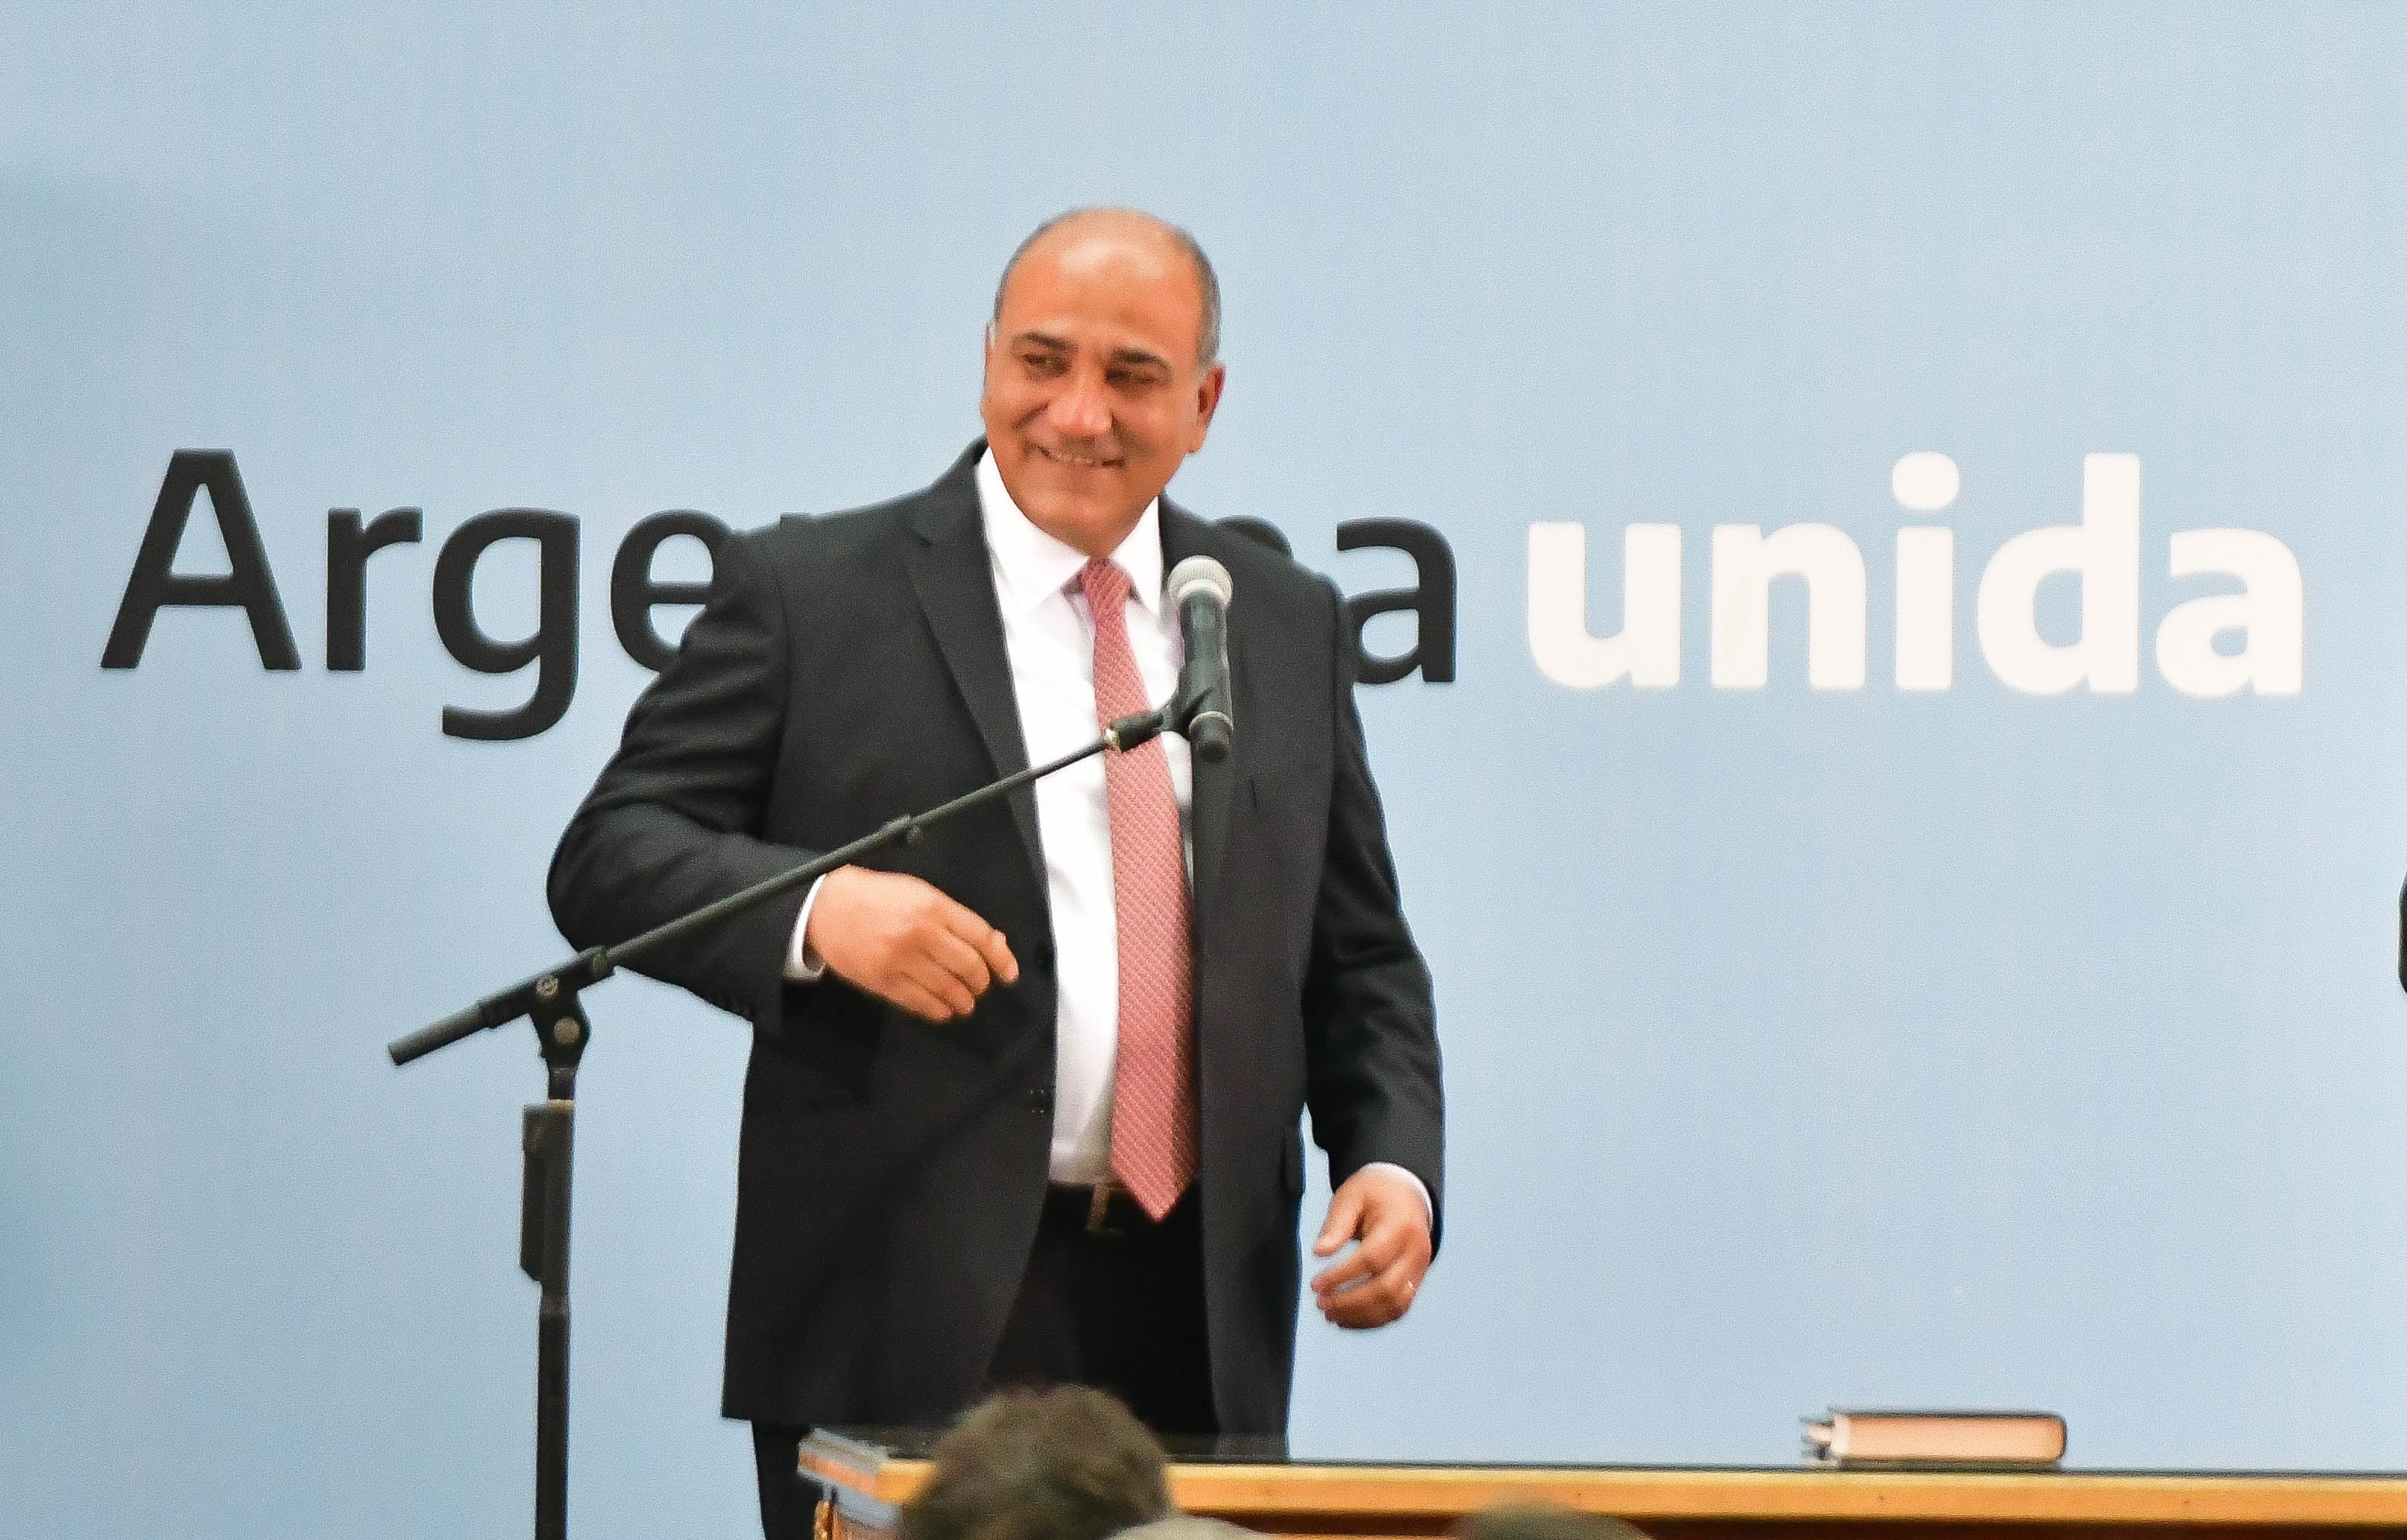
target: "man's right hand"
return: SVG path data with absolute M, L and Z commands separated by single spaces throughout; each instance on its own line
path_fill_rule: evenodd
M 805 949 L 849 983 L 927 1020 L 941 1023 L 966 1016 L 991 982 L 1016 983 L 1019 969 L 1002 932 L 921 878 L 846 866 L 822 878 L 805 935 Z

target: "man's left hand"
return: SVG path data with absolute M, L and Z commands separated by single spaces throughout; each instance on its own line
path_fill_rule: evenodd
M 1427 1203 L 1415 1184 L 1399 1173 L 1372 1166 L 1357 1172 L 1336 1190 L 1313 1252 L 1319 1257 L 1331 1257 L 1353 1240 L 1355 1250 L 1317 1276 L 1311 1283 L 1323 1317 L 1340 1327 L 1361 1330 L 1385 1325 L 1402 1317 L 1410 1307 L 1433 1254 Z

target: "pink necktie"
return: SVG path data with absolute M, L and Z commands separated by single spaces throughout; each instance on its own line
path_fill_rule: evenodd
M 1191 1034 L 1193 982 L 1189 901 L 1179 816 L 1162 744 L 1158 738 L 1129 753 L 1108 755 L 1104 762 L 1118 930 L 1118 1016 L 1111 1150 L 1113 1172 L 1152 1218 L 1161 1219 L 1191 1182 L 1197 1166 L 1197 1118 Z M 1130 578 L 1114 563 L 1093 559 L 1078 578 L 1094 617 L 1094 683 L 1098 726 L 1150 709 L 1128 637 L 1125 609 L 1131 591 Z

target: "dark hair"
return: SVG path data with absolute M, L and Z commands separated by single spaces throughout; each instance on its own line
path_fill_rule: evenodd
M 1081 1387 L 1064 1387 L 1039 1392 L 1005 1392 L 970 1410 L 933 1449 L 933 1473 L 928 1485 L 902 1509 L 896 1540 L 1099 1540 L 1171 1513 L 1163 1451 L 1158 1441 L 1120 1403 L 1102 1392 Z
M 1009 279 L 1023 257 L 1039 239 L 1064 223 L 1089 216 L 1105 214 L 1132 216 L 1160 229 L 1176 245 L 1194 268 L 1202 300 L 1197 353 L 1198 366 L 1208 366 L 1217 360 L 1221 332 L 1221 297 L 1216 271 L 1198 241 L 1188 230 L 1141 211 L 1101 206 L 1073 208 L 1046 220 L 1022 240 L 1010 256 L 998 282 L 991 319 L 999 321 Z
M 1645 1540 L 1645 1533 L 1624 1519 L 1586 1513 L 1550 1505 L 1503 1505 L 1486 1509 L 1460 1521 L 1452 1532 L 1456 1540 Z

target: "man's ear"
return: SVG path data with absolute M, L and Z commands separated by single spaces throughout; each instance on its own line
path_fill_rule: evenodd
M 1199 452 L 1204 446 L 1210 424 L 1223 391 L 1226 374 L 1224 363 L 1215 362 L 1198 381 L 1198 414 L 1188 453 Z

